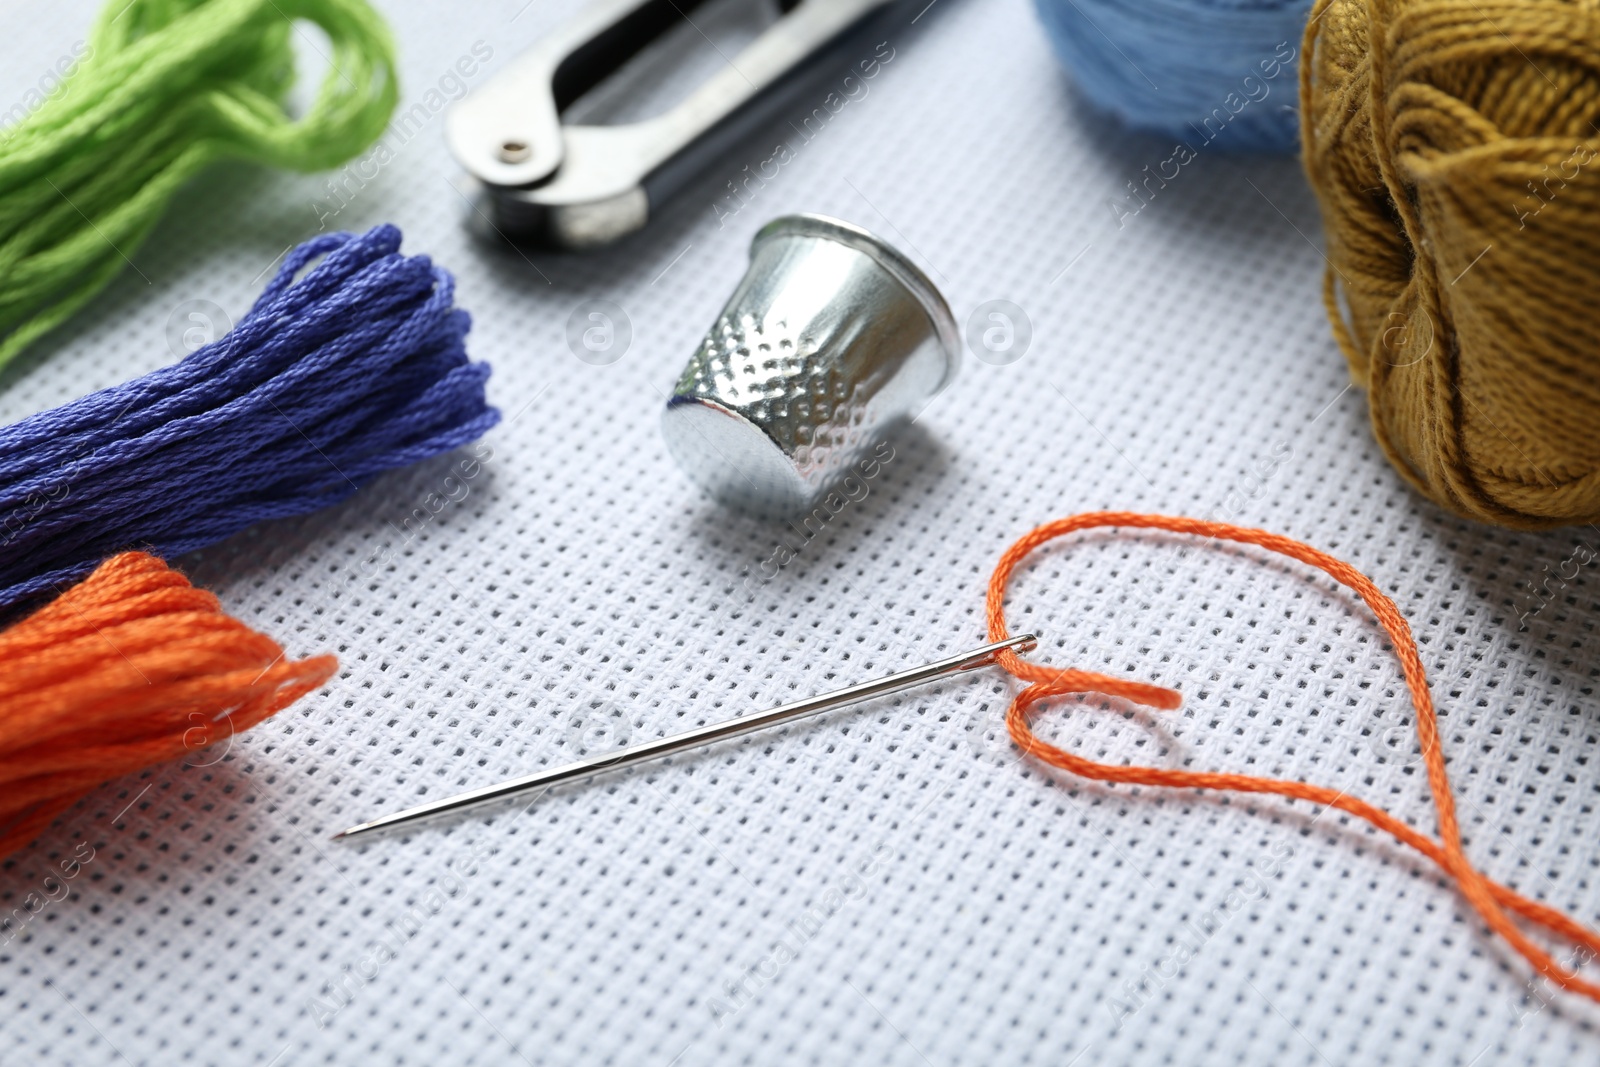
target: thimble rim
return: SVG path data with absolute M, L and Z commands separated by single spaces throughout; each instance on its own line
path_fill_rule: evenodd
M 934 392 L 942 391 L 957 375 L 960 363 L 959 331 L 951 309 L 935 284 L 916 264 L 882 238 L 860 226 L 829 216 L 813 213 L 798 213 L 774 218 L 759 229 L 751 241 L 751 256 L 764 243 L 783 236 L 802 236 L 834 241 L 870 257 L 905 287 L 916 299 L 929 319 L 946 358 L 945 372 Z

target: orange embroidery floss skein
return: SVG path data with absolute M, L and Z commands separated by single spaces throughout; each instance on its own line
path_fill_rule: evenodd
M 101 782 L 198 750 L 255 725 L 326 682 L 338 666 L 331 654 L 291 662 L 275 641 L 222 612 L 215 595 L 193 587 L 184 576 L 149 554 L 128 551 L 111 558 L 55 600 L 0 633 L 0 859 L 30 842 L 62 812 Z
M 1319 569 L 1361 596 L 1390 637 L 1415 708 L 1416 724 L 1438 820 L 1438 840 L 1432 839 L 1383 810 L 1340 791 L 1303 782 L 1237 774 L 1203 772 L 1096 762 L 1047 743 L 1033 733 L 1029 718 L 1036 704 L 1065 694 L 1094 691 L 1169 710 L 1178 707 L 1181 697 L 1171 690 L 1082 671 L 1054 669 L 1024 661 L 1009 649 L 995 657 L 1005 670 L 1029 684 L 1014 697 L 1005 716 L 1010 737 L 1029 756 L 1084 778 L 1139 785 L 1272 794 L 1334 807 L 1365 820 L 1433 861 L 1458 884 L 1463 895 L 1488 926 L 1552 982 L 1600 1002 L 1600 986 L 1566 969 L 1525 934 L 1513 915 L 1588 948 L 1590 958 L 1600 954 L 1600 936 L 1560 911 L 1524 897 L 1478 872 L 1464 853 L 1435 712 L 1416 642 L 1397 606 L 1356 568 L 1306 544 L 1267 531 L 1202 520 L 1122 512 L 1096 512 L 1077 515 L 1038 526 L 1004 552 L 988 584 L 986 610 L 990 642 L 1008 639 L 1003 600 L 1008 581 L 1016 566 L 1044 543 L 1098 526 L 1150 528 L 1256 545 Z

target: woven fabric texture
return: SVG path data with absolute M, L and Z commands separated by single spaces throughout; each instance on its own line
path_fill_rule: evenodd
M 985 672 L 516 806 L 356 846 L 326 840 L 337 829 L 412 803 L 927 660 L 982 642 L 984 581 L 1003 547 L 1036 522 L 1088 509 L 1164 511 L 1263 526 L 1317 545 L 1368 572 L 1411 619 L 1432 682 L 1470 855 L 1493 878 L 1593 923 L 1600 915 L 1596 860 L 1596 530 L 1508 533 L 1448 516 L 1404 486 L 1381 454 L 1322 315 L 1316 205 L 1294 161 L 1237 158 L 1124 132 L 1078 107 L 1026 0 L 939 0 L 876 50 L 876 72 L 801 110 L 721 161 L 634 241 L 591 257 L 524 256 L 474 239 L 466 183 L 443 146 L 443 101 L 483 81 L 576 9 L 574 1 L 383 5 L 401 48 L 404 130 L 390 133 L 388 157 L 328 179 L 224 164 L 197 178 L 101 298 L 3 373 L 0 416 L 9 422 L 163 365 L 246 311 L 284 252 L 324 227 L 361 231 L 386 220 L 454 275 L 502 422 L 477 444 L 384 476 L 331 510 L 259 525 L 178 563 L 237 616 L 299 657 L 333 650 L 343 666 L 330 685 L 223 749 L 101 787 L 0 868 L 0 904 L 27 917 L 0 951 L 0 1062 L 91 1064 L 934 1064 L 1568 1064 L 1600 1058 L 1600 1010 L 1553 994 L 1486 931 L 1425 861 L 1337 815 L 1265 799 L 1226 799 L 1086 784 L 1018 761 L 999 722 L 1011 687 Z M 1402 677 L 1375 622 L 1331 581 L 1255 551 L 1147 534 L 1093 534 L 1046 552 L 1017 575 L 1011 622 L 1045 635 L 1035 659 L 1148 680 L 1183 691 L 1184 709 L 1160 714 L 1086 699 L 1051 711 L 1040 734 L 1094 758 L 1301 777 L 1353 792 L 1432 830 Z M 780 533 L 700 499 L 664 453 L 657 422 L 668 389 L 743 271 L 747 241 L 767 218 L 805 209 L 873 228 L 921 264 L 980 337 L 998 300 L 1027 316 L 1004 360 L 985 350 L 903 435 L 869 488 L 783 567 L 773 565 Z M 0 48 L 0 104 L 23 101 L 88 28 L 94 5 L 72 2 L 12 10 Z M 580 343 L 596 300 L 627 316 L 608 353 Z M 1145 201 L 1128 187 L 1177 168 Z M 1255 107 L 1292 106 L 1288 79 Z M 311 67 L 326 44 L 308 29 L 300 39 Z

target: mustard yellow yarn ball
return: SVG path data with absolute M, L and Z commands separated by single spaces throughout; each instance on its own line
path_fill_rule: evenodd
M 1436 502 L 1475 519 L 1509 526 L 1544 527 L 1600 520 L 1600 129 L 1600 6 L 1581 0 L 1322 0 L 1311 10 L 1301 74 L 1304 162 L 1323 209 L 1329 264 L 1325 293 L 1330 318 L 1357 385 L 1366 390 L 1376 436 L 1402 474 Z

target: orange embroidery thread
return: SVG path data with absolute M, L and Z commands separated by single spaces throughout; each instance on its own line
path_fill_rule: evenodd
M 30 616 L 0 632 L 0 859 L 30 842 L 64 810 L 102 782 L 197 750 L 250 728 L 326 682 L 338 667 L 331 654 L 290 662 L 275 641 L 222 612 L 215 596 L 192 586 L 184 576 L 149 554 L 128 551 L 103 562 L 88 578 Z
M 1002 668 L 1029 684 L 1012 699 L 1005 718 L 1011 738 L 1027 755 L 1085 778 L 1141 785 L 1273 794 L 1335 807 L 1364 820 L 1428 857 L 1456 881 L 1466 899 L 1489 926 L 1544 975 L 1560 986 L 1600 1002 L 1600 985 L 1580 978 L 1528 938 L 1507 913 L 1518 915 L 1600 955 L 1600 936 L 1560 911 L 1524 897 L 1480 873 L 1464 855 L 1434 708 L 1418 649 L 1407 622 L 1394 603 L 1356 568 L 1306 544 L 1267 531 L 1202 520 L 1123 512 L 1091 512 L 1059 520 L 1034 528 L 1004 552 L 990 580 L 987 593 L 987 622 L 990 642 L 1008 638 L 1003 606 L 1006 585 L 1015 567 L 1038 547 L 1050 541 L 1086 529 L 1110 526 L 1152 528 L 1255 545 L 1316 567 L 1355 592 L 1366 602 L 1390 637 L 1415 708 L 1417 729 L 1437 813 L 1439 840 L 1429 838 L 1382 809 L 1333 789 L 1302 782 L 1245 775 L 1106 764 L 1084 758 L 1040 740 L 1032 731 L 1028 713 L 1039 702 L 1069 693 L 1095 691 L 1171 711 L 1182 698 L 1173 690 L 1078 670 L 1060 670 L 1026 662 L 1008 649 L 996 657 Z

